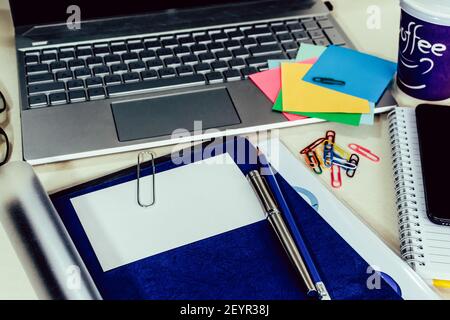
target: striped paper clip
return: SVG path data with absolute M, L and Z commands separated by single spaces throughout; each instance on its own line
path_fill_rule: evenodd
M 380 162 L 380 158 L 371 151 L 357 144 L 350 144 L 348 145 L 349 149 L 362 156 L 368 159 L 373 162 L 377 163 Z
M 305 155 L 305 160 L 307 164 L 315 173 L 319 175 L 323 173 L 322 167 L 321 166 L 320 161 L 315 151 L 310 151 L 306 154 Z
M 336 165 L 332 165 L 331 172 L 331 183 L 332 187 L 337 189 L 342 187 L 342 182 L 341 169 L 340 167 Z
M 334 150 L 335 139 L 336 135 L 334 131 L 327 131 L 324 146 L 324 161 L 325 167 L 330 168 L 331 168 L 333 164 Z
M 336 156 L 333 159 L 333 165 L 334 165 L 338 166 L 344 170 L 353 170 L 353 171 L 357 169 L 357 165 L 356 164 Z

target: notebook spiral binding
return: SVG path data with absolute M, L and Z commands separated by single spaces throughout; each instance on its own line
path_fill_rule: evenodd
M 397 109 L 388 114 L 389 130 L 394 176 L 396 203 L 398 213 L 400 238 L 401 247 L 400 248 L 403 259 L 414 269 L 418 266 L 425 266 L 421 234 L 419 211 L 419 206 L 416 193 L 417 188 L 413 165 L 411 156 L 412 152 L 407 130 L 408 124 L 405 114 L 401 109 Z

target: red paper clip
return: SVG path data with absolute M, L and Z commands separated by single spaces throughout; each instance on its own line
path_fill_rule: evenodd
M 332 187 L 337 189 L 342 187 L 342 183 L 341 170 L 339 166 L 333 165 L 331 168 L 331 183 Z
M 355 144 L 350 144 L 348 145 L 349 149 L 350 149 L 360 155 L 376 163 L 380 162 L 380 158 L 369 150 L 359 145 Z
M 312 151 L 316 149 L 320 144 L 322 144 L 325 139 L 326 138 L 321 138 L 315 141 L 307 147 L 302 150 L 301 153 L 302 154 L 306 154 L 310 151 Z

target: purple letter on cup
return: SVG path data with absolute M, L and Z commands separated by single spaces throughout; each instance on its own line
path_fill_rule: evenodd
M 399 60 L 398 67 L 397 84 L 402 91 L 412 97 L 423 100 L 436 101 L 450 99 L 450 27 L 446 26 L 429 23 L 416 18 L 403 11 L 402 12 L 400 35 Z

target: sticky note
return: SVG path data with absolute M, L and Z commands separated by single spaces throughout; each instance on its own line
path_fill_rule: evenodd
M 301 61 L 313 58 L 319 58 L 327 48 L 323 46 L 318 46 L 310 44 L 302 43 L 298 52 L 296 59 L 297 60 Z
M 397 68 L 395 63 L 350 49 L 337 46 L 329 46 L 314 65 L 305 76 L 304 80 L 311 83 L 346 94 L 352 95 L 373 102 L 378 102 L 381 97 L 393 78 Z M 329 78 L 345 82 L 345 86 L 330 85 L 318 83 L 312 80 L 317 77 Z
M 281 88 L 281 68 L 276 68 L 269 70 L 250 75 L 249 78 L 266 96 L 273 104 L 276 99 Z M 310 59 L 305 61 L 297 62 L 302 63 L 310 64 L 314 63 L 318 60 L 314 58 L 315 59 Z
M 311 69 L 312 65 L 292 63 L 283 63 L 281 68 L 282 72 L 283 102 L 283 110 L 289 112 L 317 112 L 340 113 L 370 113 L 370 106 L 368 101 L 363 99 L 345 94 L 306 82 L 302 80 L 309 70 Z
M 288 60 L 284 59 L 286 60 L 268 60 L 268 67 L 269 69 L 273 69 L 281 67 L 281 63 L 284 62 L 289 62 L 293 60 Z
M 363 125 L 372 125 L 374 124 L 375 116 L 375 104 L 371 102 L 370 105 L 370 113 L 361 115 L 361 120 L 360 124 Z
M 347 125 L 358 126 L 361 121 L 361 114 L 349 113 L 305 113 L 302 112 L 298 113 L 283 113 L 289 121 L 293 121 L 303 119 L 300 117 L 308 117 L 322 119 L 328 121 L 345 124 Z M 281 91 L 273 107 L 273 111 L 283 112 L 283 106 L 282 91 Z

